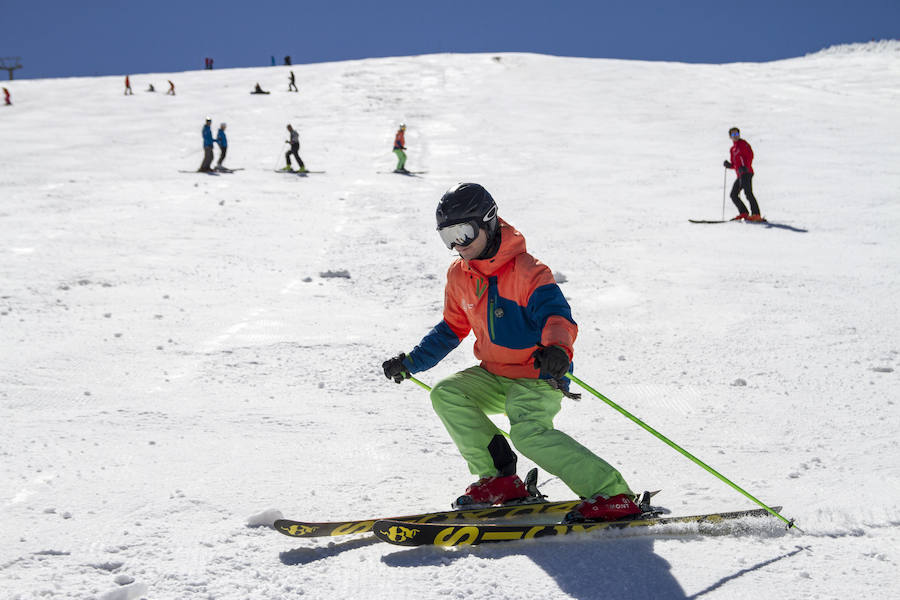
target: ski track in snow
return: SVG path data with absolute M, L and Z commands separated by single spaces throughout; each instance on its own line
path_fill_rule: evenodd
M 131 76 L 135 90 L 172 78 L 179 93 L 121 95 L 121 77 L 9 81 L 15 105 L 0 112 L 0 352 L 0 596 L 13 599 L 50 598 L 404 598 L 431 599 L 664 598 L 839 598 L 895 592 L 900 543 L 898 412 L 900 249 L 899 185 L 900 42 L 837 47 L 801 58 L 762 64 L 700 65 L 549 57 L 526 54 L 422 56 L 294 66 L 301 93 L 279 93 L 287 71 L 281 67 Z M 383 516 L 444 508 L 472 479 L 418 386 L 385 381 L 380 361 L 415 344 L 440 317 L 444 274 L 452 257 L 434 234 L 433 211 L 441 192 L 460 179 L 484 183 L 535 254 L 554 269 L 580 326 L 575 368 L 583 379 L 767 503 L 777 504 L 807 532 L 786 532 L 778 521 L 753 523 L 748 533 L 701 536 L 689 527 L 660 529 L 653 537 L 617 534 L 455 549 L 391 547 L 364 536 L 317 540 L 290 539 L 260 525 L 281 511 L 287 518 L 317 520 Z M 677 514 L 748 508 L 749 501 L 589 395 L 566 404 L 555 423 L 619 468 L 635 489 L 663 489 L 657 500 Z M 688 224 L 687 219 L 720 217 L 722 168 L 732 124 L 738 124 L 756 152 L 754 187 L 765 215 L 778 227 Z M 214 177 L 179 172 L 200 165 L 199 131 L 206 114 L 229 124 L 229 165 L 245 170 Z M 285 123 L 299 128 L 303 161 L 328 173 L 303 178 L 271 173 L 282 161 Z M 392 135 L 399 121 L 408 122 L 409 167 L 429 173 L 415 179 L 375 173 L 393 167 Z M 469 340 L 421 379 L 430 383 L 473 363 Z M 556 500 L 572 496 L 560 481 L 542 472 L 543 491 Z M 260 98 L 246 94 L 256 80 L 274 93 Z

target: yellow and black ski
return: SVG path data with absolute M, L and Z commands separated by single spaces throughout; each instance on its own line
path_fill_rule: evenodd
M 512 525 L 473 523 L 455 524 L 396 520 L 378 520 L 371 529 L 378 539 L 392 544 L 404 546 L 460 546 L 521 540 L 586 533 L 611 529 L 638 528 L 681 523 L 697 523 L 701 525 L 716 525 L 726 521 L 750 517 L 765 517 L 771 514 L 765 508 L 679 517 L 656 517 L 610 522 L 590 522 L 566 524 L 516 524 Z M 772 507 L 775 512 L 779 511 L 782 507 Z
M 419 524 L 434 523 L 432 524 L 467 522 L 482 520 L 507 519 L 540 515 L 561 515 L 570 511 L 582 501 L 576 500 L 553 502 L 542 501 L 527 503 L 416 514 L 384 520 Z M 374 524 L 383 519 L 375 519 L 329 522 L 306 522 L 281 519 L 274 522 L 274 529 L 285 535 L 295 537 L 337 536 L 370 532 Z

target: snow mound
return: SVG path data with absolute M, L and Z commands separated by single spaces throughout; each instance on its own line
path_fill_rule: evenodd
M 816 52 L 807 54 L 806 56 L 825 56 L 854 55 L 862 53 L 875 54 L 900 54 L 900 40 L 874 40 L 869 42 L 841 44 L 830 46 Z
M 274 527 L 274 522 L 279 519 L 283 519 L 283 514 L 280 510 L 274 509 L 268 509 L 266 510 L 248 517 L 246 523 L 248 527 Z
M 143 583 L 133 583 L 133 584 L 122 586 L 111 590 L 104 593 L 99 596 L 99 600 L 136 600 L 146 595 L 148 591 L 147 585 Z

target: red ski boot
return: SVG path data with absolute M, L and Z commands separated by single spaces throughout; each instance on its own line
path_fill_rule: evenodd
M 600 521 L 612 521 L 633 519 L 639 517 L 643 511 L 628 494 L 621 494 L 608 498 L 599 494 L 593 498 L 585 500 L 566 516 L 565 522 Z
M 509 476 L 484 477 L 468 486 L 464 495 L 459 497 L 453 504 L 453 508 L 461 508 L 473 505 L 489 505 L 504 504 L 516 501 L 524 501 L 532 498 L 525 484 L 517 475 L 513 474 Z

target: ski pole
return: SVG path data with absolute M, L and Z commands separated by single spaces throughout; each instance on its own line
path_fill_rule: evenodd
M 786 523 L 789 529 L 794 528 L 804 534 L 803 530 L 796 526 L 793 519 L 788 519 L 750 494 L 706 464 L 630 413 L 583 382 L 571 373 L 566 373 L 567 377 L 598 398 L 683 455 L 763 508 Z
M 724 221 L 725 212 L 726 196 L 727 172 L 727 168 L 723 172 L 723 192 L 722 215 L 722 220 Z
M 427 391 L 430 392 L 432 388 L 426 384 L 414 377 L 410 374 L 407 374 L 407 378 Z
M 281 151 L 280 149 L 279 152 L 279 157 L 276 163 L 275 170 L 278 170 L 278 164 L 280 164 L 281 156 L 282 156 Z M 283 143 L 287 144 L 290 143 L 286 141 Z

